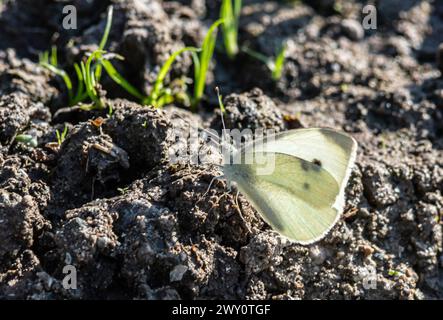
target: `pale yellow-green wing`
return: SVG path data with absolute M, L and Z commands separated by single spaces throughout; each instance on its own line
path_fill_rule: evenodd
M 275 152 L 282 153 L 300 158 L 306 161 L 317 163 L 331 175 L 332 175 L 338 184 L 340 189 L 337 195 L 337 200 L 334 206 L 341 211 L 344 205 L 344 190 L 348 181 L 356 157 L 357 143 L 350 135 L 333 129 L 325 128 L 309 128 L 305 129 L 295 129 L 276 134 L 271 140 L 256 140 L 253 145 L 246 146 L 242 151 L 243 153 L 252 152 Z
M 272 174 L 257 175 L 258 164 L 237 164 L 225 166 L 225 175 L 236 182 L 239 189 L 248 199 L 271 227 L 282 235 L 298 243 L 308 244 L 323 238 L 336 222 L 341 212 L 333 207 L 340 188 L 336 180 L 328 171 L 316 164 L 296 157 L 280 153 L 273 153 L 275 164 Z

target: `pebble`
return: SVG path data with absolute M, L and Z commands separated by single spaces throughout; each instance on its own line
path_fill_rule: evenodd
M 310 248 L 310 256 L 314 264 L 321 265 L 326 259 L 326 255 L 324 249 L 318 246 L 314 246 Z
M 172 271 L 170 273 L 170 281 L 172 282 L 177 281 L 181 281 L 183 277 L 187 270 L 188 272 L 188 267 L 184 265 L 178 264 L 180 265 L 176 265 Z
M 353 19 L 344 19 L 341 23 L 341 27 L 345 35 L 352 40 L 357 41 L 363 39 L 364 35 L 364 31 L 362 25 L 357 21 Z
M 363 251 L 364 256 L 367 257 L 371 255 L 374 251 L 374 249 L 369 245 L 361 245 L 359 248 L 362 253 Z

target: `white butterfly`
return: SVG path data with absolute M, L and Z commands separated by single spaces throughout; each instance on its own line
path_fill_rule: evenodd
M 292 130 L 276 134 L 271 141 L 267 140 L 256 141 L 234 152 L 229 157 L 243 159 L 271 154 L 275 161 L 272 173 L 268 174 L 258 174 L 261 165 L 254 163 L 249 164 L 244 161 L 236 164 L 226 160 L 223 169 L 224 175 L 227 179 L 229 184 L 234 181 L 240 191 L 254 206 L 268 224 L 280 234 L 297 243 L 308 244 L 321 240 L 337 222 L 342 213 L 345 200 L 344 193 L 356 156 L 357 142 L 350 136 L 332 129 L 314 128 Z

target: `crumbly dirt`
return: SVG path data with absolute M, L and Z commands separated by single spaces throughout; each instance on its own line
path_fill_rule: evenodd
M 114 3 L 114 20 L 107 48 L 124 56 L 126 63 L 115 63 L 116 68 L 142 91 L 149 92 L 161 64 L 179 47 L 200 44 L 209 25 L 217 18 L 220 1 L 189 0 L 171 1 L 75 1 L 80 19 L 77 30 L 67 31 L 61 27 L 63 1 L 6 1 L 0 2 L 0 257 L 0 299 L 8 299 L 434 299 L 443 299 L 443 48 L 440 44 L 443 27 L 443 5 L 437 1 L 372 1 L 378 8 L 378 30 L 363 30 L 361 10 L 366 3 L 359 1 L 296 1 L 244 1 L 239 34 L 241 44 L 272 57 L 283 41 L 287 42 L 287 56 L 281 79 L 273 81 L 267 67 L 242 52 L 232 62 L 217 48 L 208 79 L 207 98 L 196 114 L 179 105 L 158 109 L 140 105 L 104 76 L 103 89 L 114 112 L 110 118 L 105 111 L 87 111 L 68 107 L 64 82 L 39 66 L 37 53 L 58 44 L 60 64 L 72 73 L 70 66 L 85 52 L 95 49 L 103 31 L 107 4 Z M 302 127 L 331 127 L 351 133 L 359 144 L 357 160 L 346 190 L 347 200 L 344 215 L 326 238 L 308 247 L 294 244 L 275 234 L 243 196 L 229 191 L 224 180 L 211 180 L 221 174 L 219 167 L 209 164 L 171 163 L 176 134 L 188 135 L 191 124 L 220 132 L 222 128 L 214 86 L 220 86 L 226 107 L 225 122 L 228 128 L 285 130 Z M 167 82 L 192 77 L 192 58 L 185 54 L 174 65 Z M 63 284 L 66 264 L 77 269 L 77 289 L 66 289 Z M 38 140 L 36 147 L 14 140 L 18 134 L 29 134 Z M 60 147 L 56 142 L 56 130 L 62 131 L 66 125 L 69 133 Z

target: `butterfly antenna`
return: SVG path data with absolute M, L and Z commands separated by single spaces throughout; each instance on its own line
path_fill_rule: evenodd
M 224 175 L 218 175 L 220 176 L 216 176 L 212 178 L 205 193 L 203 194 L 202 198 L 204 198 L 210 190 L 214 182 L 218 179 L 220 179 L 224 177 Z
M 222 94 L 221 96 L 219 88 L 218 86 L 214 88 L 217 94 L 219 106 L 221 111 L 221 120 L 223 129 L 222 138 L 222 144 L 227 142 L 229 150 L 231 150 L 231 148 L 230 141 L 227 141 L 226 132 L 226 128 L 224 120 L 224 115 L 226 112 L 222 99 Z
M 226 127 L 224 121 L 224 115 L 226 112 L 224 105 L 222 101 L 222 97 L 220 93 L 219 87 L 218 86 L 214 88 L 217 94 L 219 106 L 221 111 L 221 118 L 223 129 L 224 130 L 226 130 Z

